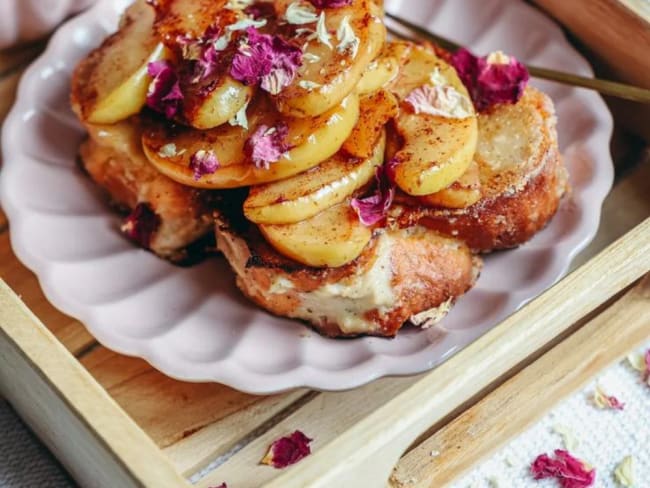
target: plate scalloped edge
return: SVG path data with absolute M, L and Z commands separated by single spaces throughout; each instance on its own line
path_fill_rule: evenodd
M 473 340 L 559 279 L 567 270 L 573 257 L 588 244 L 597 231 L 602 203 L 613 182 L 613 168 L 608 146 L 613 124 L 611 117 L 601 98 L 594 93 L 562 88 L 558 112 L 562 113 L 562 104 L 577 103 L 590 130 L 583 138 L 575 139 L 565 148 L 567 161 L 576 189 L 563 205 L 566 217 L 557 217 L 542 234 L 521 248 L 507 253 L 525 261 L 527 256 L 544 259 L 544 269 L 524 286 L 495 292 L 484 286 L 462 298 L 459 306 L 469 307 L 480 300 L 499 299 L 500 303 L 493 314 L 476 322 L 472 327 L 455 326 L 464 319 L 454 311 L 444 323 L 449 328 L 442 339 L 435 338 L 430 332 L 409 330 L 392 341 L 372 338 L 338 341 L 302 333 L 302 326 L 270 317 L 257 310 L 250 310 L 252 326 L 225 330 L 222 334 L 240 334 L 227 355 L 218 357 L 193 358 L 176 348 L 177 332 L 173 327 L 153 335 L 124 333 L 102 314 L 104 309 L 84 301 L 84 297 L 65 293 L 61 281 L 61 269 L 35 244 L 34 225 L 44 211 L 36 206 L 25 205 L 29 192 L 19 191 L 13 186 L 24 182 L 25 173 L 39 168 L 39 162 L 21 143 L 20 129 L 39 115 L 37 88 L 46 87 L 53 72 L 64 72 L 72 46 L 80 52 L 90 48 L 96 34 L 88 34 L 88 26 L 93 25 L 109 29 L 107 24 L 128 1 L 124 0 L 102 0 L 95 7 L 64 24 L 52 38 L 45 53 L 28 69 L 20 85 L 17 100 L 3 128 L 4 166 L 0 175 L 0 197 L 11 224 L 11 244 L 18 258 L 36 274 L 47 298 L 58 308 L 83 322 L 100 343 L 120 353 L 141 357 L 166 374 L 184 381 L 216 381 L 250 393 L 267 394 L 300 387 L 328 390 L 339 390 L 353 388 L 384 376 L 416 374 L 431 368 Z M 559 45 L 569 61 L 583 74 L 592 74 L 586 61 L 568 45 L 557 26 L 527 5 L 510 3 L 512 14 L 534 16 L 552 39 L 551 45 Z M 254 363 L 253 353 L 260 354 L 260 339 L 269 337 L 269 332 L 277 332 L 286 356 L 265 369 L 267 363 Z M 473 39 L 478 44 L 493 42 L 499 26 L 492 25 Z M 151 263 L 151 256 L 136 249 L 120 249 L 119 253 Z M 436 1 L 442 17 L 464 2 Z M 497 263 L 505 254 L 486 259 L 486 275 L 497 271 Z M 49 235 L 55 248 L 68 242 L 56 234 Z M 99 223 L 108 228 L 113 217 L 107 214 Z M 324 362 L 315 362 L 314 354 L 320 354 Z M 503 4 L 505 0 L 493 0 L 491 6 Z M 440 29 L 454 30 L 448 23 Z M 184 316 L 179 322 L 191 326 Z M 386 5 L 400 5 L 399 0 Z M 333 356 L 343 356 L 337 363 Z M 156 269 L 159 265 L 146 265 Z

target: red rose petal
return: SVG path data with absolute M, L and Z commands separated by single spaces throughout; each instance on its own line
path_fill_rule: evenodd
M 529 74 L 525 66 L 511 56 L 507 64 L 492 63 L 488 62 L 488 57 L 477 57 L 466 49 L 462 48 L 452 55 L 452 63 L 463 83 L 467 88 L 477 110 L 484 111 L 499 103 L 516 103 L 522 96 L 529 80 Z
M 394 198 L 395 192 L 395 188 L 390 175 L 393 170 L 393 165 L 389 164 L 378 167 L 375 174 L 376 182 L 373 195 L 362 198 L 352 198 L 351 205 L 358 215 L 361 223 L 366 226 L 371 226 L 383 220 L 386 216 Z
M 554 451 L 556 458 L 552 459 L 546 454 L 542 454 L 537 457 L 531 465 L 530 469 L 534 479 L 538 480 L 548 478 L 555 478 L 559 481 L 561 488 L 586 488 L 594 484 L 596 473 L 595 469 L 588 470 L 585 466 L 583 462 L 572 456 L 567 451 L 558 449 Z
M 625 404 L 620 401 L 617 397 L 613 396 L 607 396 L 607 401 L 609 405 L 609 408 L 617 410 L 624 410 Z
M 285 468 L 296 463 L 305 457 L 312 453 L 309 444 L 314 440 L 309 438 L 302 432 L 298 430 L 289 435 L 278 439 L 272 443 L 266 455 L 261 462 L 279 469 Z
M 244 9 L 244 13 L 255 20 L 264 19 L 272 19 L 276 16 L 276 12 L 273 3 L 269 2 L 258 2 L 249 6 Z
M 125 219 L 121 227 L 122 233 L 145 249 L 149 249 L 152 238 L 155 233 L 158 229 L 161 223 L 160 218 L 152 209 L 148 203 L 139 203 Z
M 146 105 L 156 111 L 163 114 L 169 119 L 173 118 L 180 108 L 180 105 L 184 97 L 180 89 L 178 76 L 169 61 L 163 60 L 149 63 L 147 69 L 148 73 L 153 79 L 149 87 L 146 99 Z
M 198 150 L 191 158 L 189 167 L 194 173 L 193 177 L 197 182 L 203 175 L 212 174 L 221 166 L 214 152 L 210 151 Z
M 260 169 L 269 169 L 271 163 L 276 163 L 290 147 L 285 141 L 288 134 L 288 128 L 285 124 L 281 124 L 275 127 L 271 127 L 264 125 L 259 126 L 247 141 L 245 149 L 255 166 Z
M 310 1 L 314 7 L 322 9 L 325 8 L 338 8 L 351 5 L 353 0 L 310 0 Z
M 644 376 L 644 380 L 650 387 L 650 350 L 649 348 L 645 355 L 645 359 L 646 369 Z
M 248 27 L 247 32 L 247 42 L 242 44 L 233 59 L 231 69 L 231 76 L 247 85 L 254 85 L 259 83 L 264 90 L 273 94 L 277 94 L 283 88 L 289 85 L 295 77 L 296 72 L 302 63 L 302 50 L 279 37 L 260 33 L 253 27 Z

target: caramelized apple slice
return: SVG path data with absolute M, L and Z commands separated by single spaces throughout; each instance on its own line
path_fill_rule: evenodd
M 390 56 L 380 56 L 367 67 L 357 85 L 356 90 L 360 95 L 371 93 L 382 88 L 396 78 L 399 72 L 399 65 L 396 59 Z
M 72 106 L 83 120 L 96 124 L 111 124 L 127 118 L 139 112 L 145 104 L 147 92 L 151 79 L 147 72 L 147 66 L 151 62 L 169 57 L 170 53 L 157 39 L 153 32 L 154 12 L 143 0 L 137 0 L 125 13 L 120 30 L 106 39 L 104 43 L 79 64 L 73 77 L 72 88 Z
M 225 8 L 227 4 L 227 0 L 159 0 L 156 6 L 155 30 L 164 43 L 180 57 L 184 58 L 183 67 L 180 78 L 181 90 L 184 96 L 182 116 L 184 122 L 198 129 L 211 129 L 229 121 L 250 101 L 254 92 L 253 88 L 245 85 L 229 76 L 231 52 L 236 48 L 233 33 L 227 29 L 242 18 L 242 12 Z M 222 41 L 209 73 L 205 73 L 196 63 L 210 43 L 215 43 L 218 39 Z
M 367 158 L 371 156 L 379 138 L 384 132 L 384 128 L 387 122 L 396 116 L 398 112 L 398 106 L 397 101 L 393 95 L 389 92 L 384 90 L 379 91 L 361 98 L 360 105 L 360 112 L 359 121 L 355 126 L 350 135 L 343 145 L 343 150 L 347 152 L 351 155 L 360 158 Z
M 400 60 L 400 73 L 390 87 L 402 102 L 401 112 L 395 121 L 397 131 L 404 141 L 402 148 L 395 155 L 395 181 L 402 190 L 409 194 L 419 196 L 437 192 L 449 186 L 465 172 L 473 159 L 478 139 L 478 128 L 476 116 L 467 91 L 453 68 L 435 54 L 432 47 L 399 42 L 392 46 L 393 55 Z M 423 106 L 416 108 L 411 101 L 414 89 L 420 91 Z M 453 96 L 438 92 L 440 88 L 451 91 Z M 427 100 L 426 92 L 432 97 Z
M 260 230 L 267 241 L 280 253 L 305 265 L 316 267 L 337 267 L 349 263 L 359 256 L 372 237 L 372 229 L 361 224 L 355 212 L 350 206 L 350 201 L 346 200 L 329 208 L 309 219 L 297 223 L 285 225 L 259 225 Z
M 350 6 L 322 10 L 317 12 L 324 21 L 317 22 L 294 26 L 306 32 L 303 36 L 295 35 L 294 39 L 305 42 L 303 63 L 292 83 L 281 91 L 275 98 L 279 110 L 288 115 L 299 117 L 314 116 L 325 112 L 338 104 L 345 97 L 352 92 L 370 63 L 380 52 L 384 43 L 386 33 L 377 5 L 370 0 L 353 0 Z M 294 0 L 276 0 L 275 5 L 281 19 L 286 18 L 288 8 L 297 2 Z
M 170 125 L 160 121 L 150 122 L 143 132 L 143 147 L 148 159 L 163 173 L 182 184 L 202 188 L 229 188 L 253 185 L 290 177 L 312 167 L 334 155 L 351 132 L 359 117 L 359 100 L 357 95 L 351 94 L 340 105 L 318 117 L 306 119 L 284 118 L 276 112 L 271 103 L 263 96 L 256 97 L 248 110 L 248 130 L 238 126 L 224 125 L 205 131 Z M 291 148 L 267 169 L 257 167 L 247 158 L 245 148 L 246 140 L 261 126 L 275 127 L 285 123 L 289 129 L 286 141 Z M 213 152 L 220 164 L 219 169 L 196 180 L 190 167 L 191 159 L 199 151 Z
M 383 158 L 385 137 L 381 134 L 379 140 L 375 142 L 374 152 L 368 158 L 360 160 L 349 156 L 341 151 L 328 160 L 309 170 L 290 178 L 264 185 L 253 186 L 244 205 L 244 212 L 247 218 L 253 222 L 265 224 L 286 224 L 295 223 L 309 218 L 347 198 L 371 180 L 375 173 L 376 167 L 382 164 Z
M 435 193 L 419 197 L 419 200 L 427 206 L 436 206 L 450 208 L 465 208 L 470 206 L 477 202 L 481 197 L 481 187 L 479 165 L 473 160 L 465 173 L 448 187 Z

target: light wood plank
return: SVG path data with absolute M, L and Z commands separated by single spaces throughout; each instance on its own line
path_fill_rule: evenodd
M 210 473 L 196 485 L 200 488 L 207 488 L 225 481 L 231 486 L 242 488 L 256 488 L 273 479 L 279 472 L 273 468 L 258 464 L 273 441 L 296 430 L 301 430 L 315 441 L 311 445 L 313 452 L 317 451 L 376 409 L 420 379 L 422 375 L 405 378 L 385 378 L 351 391 L 322 393 L 296 412 L 253 441 L 222 465 Z
M 260 402 L 269 407 L 283 403 L 278 401 L 280 394 L 273 397 L 263 397 L 246 394 L 216 383 L 193 383 L 177 381 L 152 368 L 145 360 L 120 355 L 101 346 L 94 349 L 81 358 L 81 363 L 108 392 L 111 396 L 160 447 L 167 447 L 187 437 L 208 425 L 218 422 L 239 411 L 247 409 Z
M 143 360 L 124 356 L 99 346 L 81 358 L 81 363 L 143 430 L 167 453 L 177 469 L 188 476 L 202 468 L 215 458 L 231 449 L 236 443 L 304 395 L 306 390 L 298 390 L 283 394 L 264 397 L 242 393 L 225 386 L 213 383 L 191 383 L 174 380 L 155 370 Z
M 36 276 L 19 262 L 11 249 L 8 232 L 0 233 L 0 278 L 6 281 L 15 292 L 20 295 L 31 310 L 46 323 L 48 327 L 68 350 L 77 355 L 95 342 L 94 338 L 90 335 L 81 323 L 55 309 L 46 299 L 38 283 Z
M 308 395 L 304 390 L 296 390 L 284 394 L 261 398 L 243 408 L 238 407 L 233 413 L 199 430 L 195 433 L 164 449 L 178 470 L 189 477 L 204 468 L 218 457 L 228 452 L 257 429 L 275 417 L 286 409 L 293 408 L 293 403 L 300 402 Z
M 577 321 L 650 270 L 650 218 L 582 267 L 551 288 L 473 343 L 419 380 L 405 391 L 390 400 L 303 461 L 286 470 L 266 486 L 270 488 L 314 487 L 355 487 L 361 478 L 368 487 L 384 486 L 392 468 L 406 448 L 422 433 L 477 392 L 489 385 L 565 331 Z
M 650 22 L 617 0 L 533 0 L 565 25 L 610 65 L 615 70 L 617 77 L 650 89 L 650 57 L 647 50 L 650 45 Z
M 177 472 L 153 442 L 120 408 L 66 350 L 57 339 L 18 298 L 4 282 L 0 280 L 0 390 L 82 486 L 107 487 L 111 486 L 134 487 L 178 488 L 191 486 Z
M 555 405 L 581 387 L 591 378 L 650 337 L 650 274 L 642 282 L 593 320 L 444 427 L 401 459 L 390 480 L 395 488 L 420 488 L 445 485 L 462 474 L 482 459 L 487 457 L 542 417 Z M 435 451 L 440 454 L 432 458 L 431 451 Z

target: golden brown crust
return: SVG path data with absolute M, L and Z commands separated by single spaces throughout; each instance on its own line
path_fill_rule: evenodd
M 553 108 L 550 98 L 538 91 L 529 87 L 524 98 L 515 106 L 502 106 L 487 114 L 481 115 L 479 148 L 476 159 L 480 169 L 482 198 L 474 205 L 461 209 L 453 209 L 423 206 L 408 196 L 400 195 L 397 199 L 398 203 L 391 211 L 391 223 L 401 228 L 419 224 L 465 241 L 474 251 L 484 252 L 515 247 L 525 242 L 546 225 L 556 212 L 560 201 L 567 188 L 567 173 L 558 149 Z M 501 161 L 489 159 L 500 152 L 493 150 L 502 132 L 513 130 L 507 127 L 511 124 L 531 132 L 522 134 L 524 141 L 521 148 L 511 150 L 514 158 L 521 154 L 521 159 L 501 167 Z
M 210 232 L 213 224 L 210 192 L 203 191 L 184 186 L 159 173 L 144 157 L 139 146 L 139 132 L 134 121 L 126 121 L 116 125 L 103 128 L 96 126 L 87 126 L 90 136 L 80 147 L 80 156 L 83 167 L 94 181 L 109 194 L 111 200 L 120 207 L 132 210 L 139 203 L 148 203 L 151 208 L 160 218 L 160 225 L 150 244 L 150 249 L 162 257 L 176 260 L 184 258 L 183 251 L 186 247 Z
M 277 315 L 306 320 L 316 330 L 329 337 L 346 337 L 362 335 L 371 335 L 392 337 L 412 315 L 434 308 L 465 293 L 475 283 L 481 261 L 472 256 L 467 246 L 458 241 L 440 236 L 435 232 L 419 227 L 401 230 L 379 231 L 358 259 L 339 268 L 314 268 L 303 265 L 280 255 L 266 243 L 254 226 L 240 222 L 235 224 L 221 212 L 217 217 L 217 244 L 237 274 L 237 284 L 244 294 L 261 307 Z M 343 322 L 340 315 L 330 309 L 328 299 L 338 300 L 339 287 L 354 287 L 366 278 L 369 286 L 380 286 L 376 281 L 385 275 L 380 268 L 389 262 L 386 277 L 392 296 L 390 304 L 372 305 L 349 311 L 355 316 L 355 327 Z M 342 292 L 341 301 L 345 302 L 346 292 Z

